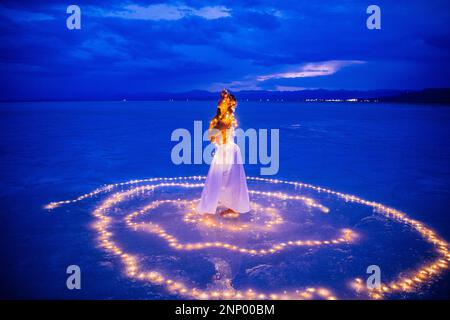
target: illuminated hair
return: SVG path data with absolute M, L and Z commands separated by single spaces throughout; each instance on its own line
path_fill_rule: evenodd
M 216 114 L 210 123 L 210 133 L 214 129 L 219 130 L 221 135 L 223 139 L 223 143 L 226 143 L 228 138 L 229 134 L 228 130 L 237 126 L 236 120 L 234 116 L 234 112 L 237 105 L 237 101 L 234 95 L 231 94 L 225 89 L 221 91 L 221 97 L 218 103 Z M 218 134 L 212 135 L 210 135 L 211 141 L 215 141 L 215 139 Z

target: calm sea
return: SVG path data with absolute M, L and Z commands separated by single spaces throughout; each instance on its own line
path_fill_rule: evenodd
M 193 130 L 193 120 L 203 120 L 205 130 L 210 118 L 214 115 L 216 102 L 62 102 L 0 103 L 0 174 L 1 296 L 12 298 L 165 298 L 164 294 L 126 279 L 95 245 L 90 225 L 92 221 L 88 211 L 66 207 L 50 214 L 41 207 L 52 200 L 70 199 L 104 184 L 144 177 L 206 175 L 208 165 L 174 165 L 171 160 L 171 150 L 175 143 L 170 140 L 171 132 L 178 127 Z M 450 240 L 450 107 L 425 105 L 337 103 L 272 103 L 240 102 L 237 111 L 240 128 L 280 129 L 280 168 L 276 178 L 301 181 L 356 195 L 395 207 L 428 224 L 446 239 Z M 65 266 L 71 264 L 83 264 L 83 289 L 78 292 L 68 291 L 65 286 Z M 449 298 L 449 276 L 432 286 L 424 297 Z M 260 165 L 247 165 L 247 175 L 259 175 Z

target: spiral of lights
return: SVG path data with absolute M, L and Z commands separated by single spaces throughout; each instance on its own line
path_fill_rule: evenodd
M 354 238 L 355 234 L 350 229 L 343 229 L 339 238 L 327 240 L 296 240 L 277 243 L 272 245 L 268 248 L 264 249 L 254 249 L 241 247 L 228 243 L 224 243 L 219 241 L 213 242 L 208 242 L 190 243 L 184 244 L 179 242 L 176 237 L 170 234 L 159 225 L 149 222 L 144 222 L 138 223 L 133 221 L 134 218 L 147 212 L 162 204 L 169 203 L 180 205 L 181 204 L 191 204 L 197 201 L 186 201 L 185 200 L 156 200 L 139 211 L 136 211 L 126 216 L 125 221 L 128 226 L 132 228 L 148 231 L 167 241 L 170 246 L 178 250 L 196 250 L 208 248 L 221 248 L 242 253 L 257 255 L 264 255 L 277 253 L 291 246 L 309 246 L 332 245 L 347 242 L 351 242 Z M 231 231 L 241 231 L 250 227 L 247 224 L 245 229 L 241 225 L 235 229 L 231 229 Z M 272 226 L 275 222 L 282 223 L 278 220 L 270 220 L 266 225 Z M 218 224 L 208 224 L 206 221 L 205 226 L 210 227 L 222 227 Z M 182 184 L 175 183 L 173 186 L 182 186 Z M 132 189 L 127 195 L 137 191 Z M 199 222 L 203 223 L 203 218 L 199 218 Z
M 156 178 L 135 180 L 103 186 L 71 200 L 52 202 L 45 206 L 46 209 L 53 209 L 66 204 L 75 203 L 100 194 L 110 192 L 119 187 L 130 186 L 146 183 L 150 184 L 136 186 L 126 191 L 115 192 L 100 203 L 92 213 L 96 220 L 94 225 L 97 232 L 100 246 L 110 253 L 120 258 L 124 265 L 126 274 L 131 278 L 163 286 L 171 293 L 198 299 L 337 299 L 330 289 L 313 287 L 291 291 L 265 293 L 250 289 L 245 291 L 237 290 L 213 290 L 196 288 L 171 278 L 169 272 L 165 274 L 155 270 L 145 270 L 139 265 L 137 257 L 124 251 L 114 240 L 110 228 L 111 218 L 108 214 L 109 209 L 128 198 L 149 190 L 165 187 L 197 188 L 203 186 L 204 176 L 189 176 L 188 177 Z M 426 283 L 433 280 L 449 267 L 450 255 L 448 243 L 434 231 L 419 221 L 409 217 L 403 212 L 376 202 L 366 200 L 356 196 L 305 183 L 257 177 L 248 177 L 247 180 L 278 184 L 290 185 L 300 189 L 307 189 L 337 197 L 345 201 L 371 207 L 377 213 L 397 222 L 411 227 L 427 242 L 433 245 L 437 257 L 412 270 L 404 270 L 392 280 L 381 284 L 378 288 L 369 289 L 361 278 L 354 279 L 348 284 L 357 292 L 366 294 L 371 299 L 381 299 L 392 293 L 416 291 Z M 326 240 L 292 240 L 278 243 L 264 249 L 246 248 L 223 242 L 210 242 L 182 243 L 173 235 L 157 224 L 150 222 L 136 222 L 135 218 L 145 214 L 165 203 L 183 205 L 191 209 L 184 216 L 184 222 L 201 224 L 207 227 L 223 229 L 230 231 L 242 231 L 253 227 L 246 224 L 231 227 L 219 222 L 211 221 L 195 212 L 193 205 L 196 200 L 177 200 L 155 200 L 141 209 L 128 214 L 124 219 L 127 226 L 136 230 L 147 231 L 166 241 L 169 247 L 178 250 L 197 250 L 216 248 L 233 251 L 241 254 L 260 255 L 273 254 L 292 247 L 333 245 L 352 242 L 357 235 L 351 230 L 344 228 L 338 238 Z M 251 190 L 250 193 L 279 199 L 303 201 L 305 205 L 315 208 L 327 213 L 329 209 L 310 198 L 278 192 L 270 192 Z M 283 219 L 278 213 L 269 211 L 269 218 L 263 228 L 270 229 L 274 225 L 283 223 Z

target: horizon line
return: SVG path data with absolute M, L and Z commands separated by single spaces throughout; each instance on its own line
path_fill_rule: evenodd
M 450 91 L 450 87 L 433 87 L 435 88 L 412 89 L 370 89 L 366 90 L 356 89 L 325 89 L 319 88 L 299 90 L 245 90 L 237 91 L 229 90 L 232 92 L 241 93 L 252 93 L 254 96 L 239 99 L 241 100 L 248 101 L 261 101 L 296 102 L 333 102 L 330 100 L 336 100 L 343 101 L 351 99 L 372 101 L 389 97 L 400 97 L 405 94 L 416 93 L 420 94 L 429 91 Z M 194 90 L 179 92 L 159 92 L 139 93 L 113 97 L 85 97 L 75 98 L 71 97 L 63 98 L 30 98 L 6 99 L 0 98 L 0 103 L 29 102 L 87 102 L 91 101 L 106 102 L 146 101 L 198 101 L 215 101 L 217 98 L 207 95 L 216 95 L 219 91 L 212 91 L 196 89 Z M 325 97 L 316 96 L 312 97 L 302 96 L 304 97 L 294 96 L 297 94 L 306 94 L 309 92 L 317 92 L 320 91 L 327 92 L 329 95 Z M 342 97 L 337 94 L 352 93 L 377 93 L 377 96 L 351 96 Z M 287 97 L 276 97 L 258 96 L 258 92 L 262 95 L 267 94 L 285 94 Z M 196 96 L 196 94 L 204 94 L 204 96 Z M 333 92 L 337 95 L 332 96 Z M 314 101 L 306 101 L 308 100 L 316 100 Z

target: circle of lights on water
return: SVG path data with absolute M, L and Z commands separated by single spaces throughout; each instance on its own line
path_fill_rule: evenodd
M 114 208 L 131 197 L 137 197 L 147 191 L 173 187 L 190 189 L 203 187 L 205 176 L 189 176 L 183 177 L 142 179 L 106 185 L 71 200 L 48 203 L 45 208 L 51 210 L 63 205 L 71 204 L 103 194 L 110 194 L 96 206 L 92 213 L 95 219 L 94 227 L 100 247 L 117 258 L 122 262 L 126 276 L 132 279 L 164 287 L 169 293 L 188 298 L 201 299 L 324 299 L 334 300 L 338 298 L 332 288 L 314 287 L 299 288 L 294 290 L 268 290 L 263 292 L 250 288 L 243 290 L 229 288 L 221 290 L 195 287 L 176 279 L 171 270 L 152 270 L 140 265 L 138 256 L 125 251 L 119 242 L 115 240 L 111 226 L 113 218 L 110 214 Z M 249 222 L 230 222 L 215 215 L 200 215 L 195 209 L 198 199 L 189 200 L 179 199 L 157 199 L 134 211 L 130 212 L 123 217 L 123 221 L 129 230 L 136 232 L 146 232 L 162 240 L 170 250 L 183 251 L 195 251 L 217 249 L 244 255 L 260 257 L 274 255 L 287 250 L 295 250 L 300 247 L 315 248 L 356 244 L 359 235 L 349 228 L 343 228 L 335 238 L 325 239 L 293 239 L 271 244 L 267 247 L 248 247 L 222 241 L 210 241 L 184 242 L 157 223 L 137 220 L 151 214 L 153 210 L 163 205 L 174 205 L 182 208 L 184 213 L 182 222 L 224 232 L 237 233 L 254 231 L 275 232 L 276 227 L 284 223 L 283 216 L 277 208 L 261 205 L 254 201 L 250 202 L 254 213 L 264 218 L 261 224 L 253 224 Z M 399 210 L 352 195 L 305 183 L 257 177 L 248 177 L 248 181 L 263 182 L 268 184 L 292 186 L 297 190 L 308 190 L 324 194 L 344 201 L 372 208 L 375 213 L 395 222 L 409 227 L 420 235 L 422 239 L 433 246 L 435 257 L 412 269 L 404 270 L 390 280 L 382 283 L 378 288 L 369 289 L 365 283 L 364 276 L 348 280 L 348 286 L 359 294 L 363 294 L 372 299 L 382 299 L 396 293 L 419 291 L 421 287 L 435 279 L 449 267 L 450 255 L 448 243 L 433 230 Z M 259 196 L 287 201 L 298 201 L 325 214 L 329 213 L 329 209 L 312 198 L 301 195 L 281 192 L 250 190 L 250 197 Z

